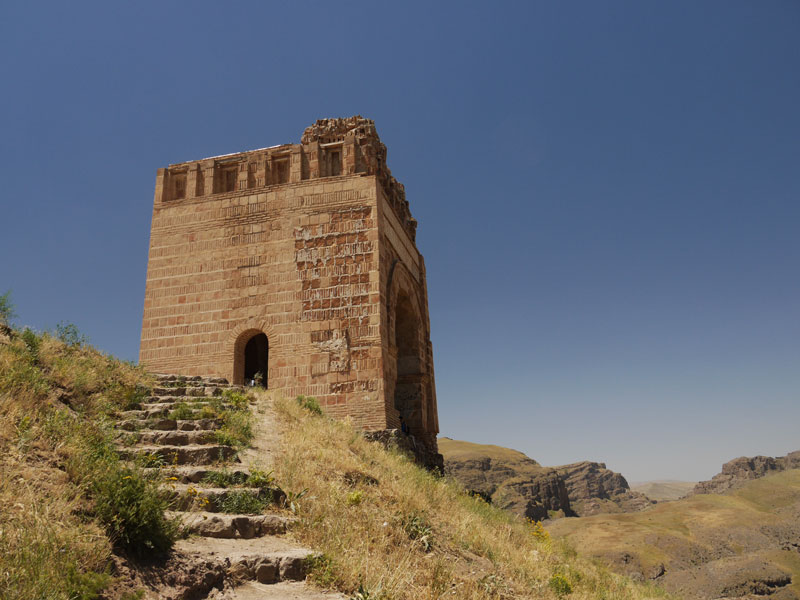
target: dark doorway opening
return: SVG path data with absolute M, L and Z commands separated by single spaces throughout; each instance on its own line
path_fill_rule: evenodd
M 422 352 L 420 340 L 420 324 L 408 296 L 402 293 L 398 298 L 396 308 L 395 335 L 395 346 L 397 350 L 396 376 L 394 404 L 401 418 L 412 434 L 419 434 L 425 432 Z
M 249 383 L 254 380 L 265 388 L 269 387 L 267 379 L 268 371 L 269 345 L 267 336 L 261 333 L 254 336 L 246 343 L 244 351 L 244 383 Z

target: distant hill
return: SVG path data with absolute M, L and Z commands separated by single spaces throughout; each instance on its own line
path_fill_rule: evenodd
M 649 498 L 656 501 L 670 501 L 679 499 L 689 494 L 695 486 L 697 482 L 691 482 L 672 480 L 655 480 L 657 481 L 637 482 L 630 483 L 631 490 L 644 494 Z
M 478 444 L 444 437 L 439 439 L 439 450 L 444 456 L 446 472 L 460 481 L 464 486 L 500 507 L 537 520 L 553 517 L 596 514 L 602 512 L 622 512 L 646 508 L 652 503 L 643 495 L 631 491 L 624 477 L 606 468 L 605 464 L 586 461 L 554 467 L 546 467 L 520 452 L 499 446 Z
M 697 494 L 675 501 L 658 504 L 644 512 L 563 519 L 550 522 L 547 527 L 552 535 L 567 538 L 573 546 L 608 563 L 616 571 L 641 579 L 651 579 L 677 595 L 689 599 L 734 598 L 767 598 L 771 600 L 787 600 L 800 598 L 800 469 L 777 472 L 745 482 L 739 487 L 724 494 Z
M 800 468 L 800 451 L 796 451 L 781 457 L 756 456 L 752 457 L 742 457 L 729 461 L 722 466 L 722 471 L 716 475 L 711 480 L 698 483 L 693 490 L 693 494 L 712 493 L 725 493 L 740 488 L 751 480 L 760 478 L 769 474 L 786 470 Z

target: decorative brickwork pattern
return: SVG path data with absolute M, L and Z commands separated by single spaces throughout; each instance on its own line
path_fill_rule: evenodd
M 411 216 L 404 189 L 386 167 L 386 148 L 379 140 L 373 121 L 359 117 L 321 120 L 305 130 L 299 144 L 291 144 L 173 165 L 157 172 L 139 362 L 157 372 L 224 377 L 238 384 L 257 378 L 288 396 L 315 395 L 332 417 L 349 416 L 366 430 L 405 429 L 430 452 L 436 453 L 437 415 L 424 262 L 415 244 L 417 222 Z

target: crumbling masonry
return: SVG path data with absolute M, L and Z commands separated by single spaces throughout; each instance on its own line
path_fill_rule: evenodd
M 157 372 L 224 377 L 237 384 L 259 378 L 268 388 L 281 390 L 285 396 L 308 395 L 316 397 L 331 417 L 349 416 L 365 430 L 401 429 L 404 421 L 426 462 L 436 462 L 438 423 L 424 261 L 415 244 L 417 221 L 411 216 L 403 187 L 386 166 L 386 147 L 381 143 L 372 120 L 356 117 L 320 120 L 304 131 L 301 142 L 172 165 L 157 171 L 139 362 Z

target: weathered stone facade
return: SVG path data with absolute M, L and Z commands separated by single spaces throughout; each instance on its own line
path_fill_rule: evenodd
M 331 416 L 350 417 L 367 430 L 401 429 L 403 419 L 417 441 L 435 453 L 438 425 L 424 260 L 415 246 L 416 222 L 411 215 L 403 187 L 386 167 L 386 151 L 371 119 L 322 119 L 304 131 L 301 142 L 172 165 L 157 172 L 139 362 L 157 372 L 224 377 L 237 384 L 261 375 L 266 386 L 290 396 L 314 395 Z

